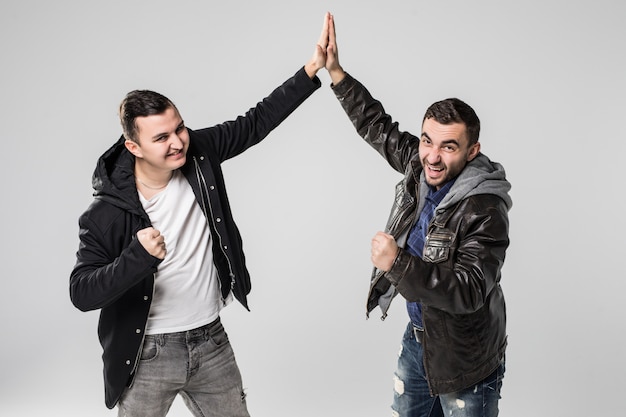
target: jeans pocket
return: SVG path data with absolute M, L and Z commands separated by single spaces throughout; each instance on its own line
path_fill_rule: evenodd
M 149 361 L 156 359 L 159 353 L 159 345 L 155 337 L 146 336 L 141 353 L 140 360 L 144 362 Z
M 219 347 L 228 344 L 229 340 L 224 328 L 220 323 L 214 330 L 212 330 L 209 336 L 210 339 L 213 344 Z

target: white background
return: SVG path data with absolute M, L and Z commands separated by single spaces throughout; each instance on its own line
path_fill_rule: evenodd
M 116 108 L 127 91 L 145 87 L 166 94 L 177 104 L 189 128 L 200 128 L 237 117 L 294 73 L 311 57 L 327 9 L 335 14 L 341 61 L 345 69 L 366 85 L 404 129 L 418 134 L 423 111 L 434 101 L 455 95 L 473 105 L 482 121 L 482 150 L 505 166 L 512 185 L 511 244 L 502 277 L 508 304 L 509 347 L 501 416 L 614 415 L 624 389 L 624 231 L 623 172 L 624 146 L 626 5 L 620 1 L 483 1 L 359 0 L 299 2 L 284 0 L 222 2 L 154 1 L 4 0 L 0 6 L 1 237 L 0 262 L 0 414 L 4 416 L 114 416 L 104 405 L 100 353 L 96 332 L 98 312 L 82 313 L 72 307 L 68 295 L 68 280 L 78 243 L 77 218 L 91 201 L 91 176 L 97 157 L 120 136 Z M 366 321 L 365 300 L 370 273 L 369 240 L 384 225 L 399 176 L 359 139 L 330 89 L 328 73 L 321 72 L 322 87 L 262 143 L 224 165 L 231 203 L 242 233 L 253 282 L 250 313 L 235 303 L 222 312 L 247 387 L 249 408 L 253 416 L 387 416 L 392 398 L 392 375 L 406 315 L 402 301 L 397 299 L 386 322 L 379 321 L 379 309 Z M 169 415 L 189 415 L 178 399 Z

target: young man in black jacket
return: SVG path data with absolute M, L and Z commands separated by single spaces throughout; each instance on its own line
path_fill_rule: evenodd
M 188 129 L 173 102 L 158 93 L 144 90 L 130 92 L 120 105 L 120 113 L 123 135 L 98 161 L 93 178 L 95 200 L 79 219 L 80 241 L 76 263 L 70 278 L 70 297 L 75 306 L 82 311 L 101 309 L 98 333 L 103 349 L 105 401 L 108 408 L 118 405 L 120 416 L 165 416 L 176 395 L 180 394 L 195 416 L 248 416 L 240 374 L 230 344 L 219 319 L 220 310 L 234 297 L 247 308 L 246 297 L 250 289 L 250 278 L 245 264 L 241 238 L 231 213 L 221 168 L 222 162 L 239 154 L 262 140 L 321 85 L 315 73 L 324 66 L 328 19 L 325 19 L 322 35 L 311 59 L 307 64 L 248 112 L 232 121 L 199 130 Z
M 385 232 L 378 232 L 372 240 L 371 256 L 374 267 L 367 307 L 367 314 L 379 305 L 385 318 L 392 299 L 399 293 L 406 299 L 409 322 L 403 338 L 394 383 L 393 415 L 397 417 L 460 416 L 497 417 L 503 375 L 506 340 L 506 317 L 504 297 L 500 286 L 501 270 L 508 245 L 508 212 L 512 204 L 504 169 L 480 152 L 479 134 L 480 122 L 473 109 L 459 99 L 442 100 L 430 106 L 423 119 L 420 137 L 402 131 L 362 84 L 345 72 L 339 64 L 333 19 L 330 15 L 326 68 L 331 76 L 333 90 L 360 136 L 405 177 L 397 186 L 394 204 Z

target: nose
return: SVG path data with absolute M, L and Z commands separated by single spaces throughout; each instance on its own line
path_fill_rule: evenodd
M 426 157 L 427 162 L 430 164 L 436 164 L 441 161 L 440 149 L 435 146 L 431 148 L 430 147 L 428 155 Z
M 182 149 L 183 147 L 183 142 L 180 137 L 177 133 L 173 133 L 170 137 L 170 147 L 174 149 Z

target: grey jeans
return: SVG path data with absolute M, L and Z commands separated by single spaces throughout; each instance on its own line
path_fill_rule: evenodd
M 152 335 L 146 335 L 139 364 L 133 383 L 122 396 L 118 405 L 118 417 L 161 417 L 166 415 L 176 397 L 179 393 L 192 414 L 198 417 L 249 417 L 240 373 L 227 335 L 219 319 L 210 324 L 193 330 L 175 333 Z

